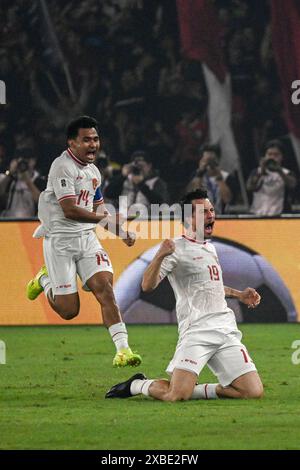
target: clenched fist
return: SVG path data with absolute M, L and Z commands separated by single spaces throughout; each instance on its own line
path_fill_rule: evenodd
M 124 237 L 122 240 L 126 245 L 130 247 L 134 245 L 136 240 L 136 235 L 132 232 L 127 232 L 126 235 L 127 235 L 125 239 Z
M 251 288 L 248 287 L 241 292 L 239 300 L 248 306 L 248 308 L 254 308 L 259 305 L 261 298 L 261 297 L 255 289 Z
M 161 256 L 163 257 L 171 255 L 175 250 L 175 244 L 173 240 L 167 239 L 162 242 L 162 243 L 157 254 L 157 256 Z

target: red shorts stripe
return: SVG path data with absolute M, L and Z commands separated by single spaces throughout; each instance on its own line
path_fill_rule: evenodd
M 246 353 L 242 348 L 241 350 L 245 363 L 248 363 L 249 361 L 249 360 Z

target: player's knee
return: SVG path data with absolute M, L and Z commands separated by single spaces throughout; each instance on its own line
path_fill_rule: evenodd
M 97 299 L 101 305 L 112 303 L 115 303 L 115 299 L 113 291 L 113 288 L 110 282 L 106 282 L 101 284 L 94 293 Z
M 78 312 L 73 312 L 69 311 L 67 312 L 66 312 L 62 315 L 65 320 L 71 320 L 77 316 L 78 314 Z
M 262 384 L 257 384 L 248 389 L 240 391 L 241 397 L 241 398 L 248 399 L 258 399 L 262 398 L 264 393 L 263 386 Z
M 79 309 L 73 309 L 75 310 L 70 309 L 66 309 L 68 310 L 62 311 L 61 310 L 60 315 L 63 319 L 67 320 L 71 320 L 77 316 L 79 312 Z
M 79 305 L 64 305 L 66 306 L 61 306 L 59 309 L 59 315 L 65 320 L 71 320 L 76 317 L 79 313 Z
M 175 392 L 173 391 L 169 391 L 166 395 L 166 401 L 174 402 L 179 401 L 185 401 L 190 399 L 191 395 L 192 394 L 187 391 L 179 391 Z
M 262 384 L 257 384 L 257 385 L 251 388 L 248 393 L 248 397 L 246 398 L 251 398 L 258 399 L 262 398 L 264 393 L 263 386 Z

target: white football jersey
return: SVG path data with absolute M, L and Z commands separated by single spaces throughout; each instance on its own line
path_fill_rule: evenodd
M 196 332 L 220 329 L 225 333 L 237 330 L 236 322 L 234 313 L 227 305 L 225 298 L 225 294 L 221 268 L 215 248 L 210 242 L 206 241 L 201 243 L 184 236 L 179 238 L 174 239 L 175 247 L 174 253 L 164 258 L 160 270 L 160 278 L 163 279 L 166 275 L 174 291 L 176 302 L 176 309 L 179 334 L 181 338 L 188 331 Z
M 101 175 L 97 167 L 93 164 L 86 164 L 77 159 L 70 149 L 69 148 L 53 161 L 49 172 L 46 190 L 42 192 L 39 199 L 38 216 L 42 223 L 47 236 L 55 235 L 61 233 L 69 233 L 73 235 L 76 232 L 93 229 L 97 224 L 80 222 L 66 218 L 60 205 L 60 201 L 70 198 L 76 198 L 76 205 L 91 212 L 94 204 L 103 204 L 103 198 L 100 189 L 101 179 Z

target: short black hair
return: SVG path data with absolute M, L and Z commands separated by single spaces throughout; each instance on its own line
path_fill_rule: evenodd
M 221 156 L 221 150 L 219 145 L 215 144 L 205 144 L 207 145 L 203 145 L 201 149 L 201 157 L 203 156 L 204 152 L 212 152 L 216 155 L 219 160 Z
M 20 159 L 18 158 L 28 159 L 32 158 L 37 159 L 37 157 L 36 153 L 34 149 L 29 147 L 23 147 L 25 148 L 20 148 L 16 149 L 14 157 L 15 158 Z
M 183 197 L 179 203 L 181 207 L 181 210 L 182 222 L 184 222 L 184 206 L 188 204 L 191 204 L 193 200 L 198 199 L 204 199 L 208 198 L 207 190 L 203 188 L 199 188 L 194 191 L 188 193 Z
M 78 136 L 78 132 L 80 128 L 86 129 L 95 128 L 97 132 L 98 133 L 99 133 L 98 128 L 98 124 L 97 120 L 91 117 L 83 115 L 71 121 L 68 125 L 66 131 L 67 139 L 74 139 Z
M 265 155 L 266 152 L 271 148 L 276 148 L 281 152 L 284 157 L 285 153 L 285 148 L 283 143 L 278 139 L 272 139 L 274 140 L 267 141 L 263 149 L 263 154 Z
M 133 163 L 136 159 L 140 159 L 148 163 L 154 164 L 152 158 L 150 154 L 144 150 L 135 150 L 131 155 L 130 159 Z

